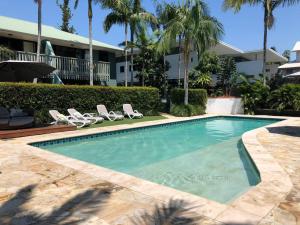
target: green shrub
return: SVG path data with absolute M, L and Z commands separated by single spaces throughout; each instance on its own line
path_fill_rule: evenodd
M 182 105 L 172 105 L 170 112 L 172 115 L 180 117 L 188 117 L 192 116 L 201 115 L 205 113 L 205 108 L 201 107 L 203 106 L 196 105 L 192 105 L 190 104 L 186 105 L 180 104 Z
M 255 109 L 260 108 L 264 108 L 267 104 L 267 99 L 270 94 L 270 90 L 268 86 L 266 86 L 259 80 L 258 80 L 253 83 L 248 82 L 244 82 L 239 85 L 239 90 L 240 90 L 243 103 L 245 112 L 247 114 L 254 114 Z
M 159 94 L 158 89 L 154 88 L 130 87 L 131 88 L 119 87 L 84 86 L 70 85 L 35 84 L 19 83 L 0 83 L 0 105 L 8 108 L 13 107 L 27 108 L 35 110 L 35 114 L 38 122 L 43 123 L 51 121 L 48 111 L 51 109 L 56 109 L 63 113 L 67 113 L 67 108 L 75 108 L 79 111 L 84 112 L 95 112 L 97 104 L 105 104 L 108 110 L 122 111 L 122 105 L 125 103 L 130 103 L 136 109 L 140 111 L 145 115 L 157 115 L 159 108 Z
M 204 89 L 189 89 L 189 104 L 194 105 L 198 105 L 203 107 L 204 108 L 206 107 L 207 101 L 207 91 Z M 175 88 L 171 90 L 171 92 L 170 96 L 172 104 L 180 105 L 184 103 L 184 90 L 185 89 Z
M 268 105 L 271 109 L 275 109 L 279 111 L 288 110 L 293 110 L 297 111 L 300 110 L 300 85 L 298 84 L 288 84 L 281 86 L 279 89 L 272 91 L 268 99 Z

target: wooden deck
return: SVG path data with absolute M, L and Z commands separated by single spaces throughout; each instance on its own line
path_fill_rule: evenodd
M 61 132 L 77 130 L 75 126 L 63 125 L 52 125 L 50 126 L 42 127 L 25 129 L 11 130 L 4 130 L 0 131 L 0 139 L 6 139 L 22 137 L 38 135 L 54 133 Z

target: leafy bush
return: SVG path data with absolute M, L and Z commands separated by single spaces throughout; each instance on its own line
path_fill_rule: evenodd
M 205 108 L 199 105 L 189 105 L 191 104 L 186 105 L 180 104 L 182 105 L 172 105 L 170 112 L 172 115 L 180 117 L 188 117 L 192 116 L 201 115 L 205 113 Z
M 287 84 L 282 86 L 278 89 L 271 92 L 271 94 L 268 99 L 268 105 L 271 109 L 275 109 L 279 111 L 288 110 L 293 110 L 297 111 L 300 110 L 300 85 L 294 84 Z
M 205 109 L 206 108 L 207 100 L 207 91 L 204 89 L 189 89 L 189 104 L 194 105 L 198 105 Z M 172 89 L 171 92 L 170 96 L 172 104 L 179 105 L 183 104 L 184 100 L 184 89 L 176 88 L 174 89 Z
M 258 80 L 253 83 L 248 82 L 244 82 L 239 85 L 239 87 L 241 94 L 242 100 L 244 105 L 244 109 L 246 114 L 254 114 L 255 109 L 258 108 L 264 108 L 266 105 L 268 96 L 270 95 L 270 91 L 268 86 L 266 86 L 259 80 Z
M 121 111 L 123 103 L 130 103 L 136 109 L 137 109 L 146 115 L 157 115 L 159 108 L 159 94 L 158 89 L 152 88 L 130 87 L 132 88 L 118 87 L 83 86 L 69 85 L 33 84 L 18 83 L 0 83 L 0 106 L 8 107 L 16 107 L 33 109 L 38 122 L 42 123 L 49 122 L 51 119 L 48 112 L 51 109 L 55 109 L 60 111 L 63 113 L 67 113 L 67 109 L 73 107 L 82 112 L 92 112 L 96 111 L 96 105 L 103 104 L 110 110 Z

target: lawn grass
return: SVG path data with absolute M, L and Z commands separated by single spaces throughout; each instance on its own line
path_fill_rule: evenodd
M 140 119 L 130 119 L 126 118 L 123 120 L 114 121 L 110 121 L 106 120 L 101 123 L 97 124 L 91 125 L 87 127 L 81 128 L 83 129 L 96 128 L 119 125 L 128 124 L 141 123 L 139 122 L 153 121 L 165 119 L 168 117 L 160 116 L 146 116 Z

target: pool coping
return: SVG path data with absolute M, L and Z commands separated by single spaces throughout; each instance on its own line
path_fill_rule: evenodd
M 261 220 L 275 207 L 283 200 L 290 191 L 292 187 L 292 183 L 288 175 L 284 170 L 268 152 L 258 141 L 256 137 L 258 133 L 266 128 L 280 125 L 294 119 L 291 117 L 267 116 L 226 115 L 215 114 L 217 115 L 207 115 L 188 118 L 172 118 L 154 121 L 150 121 L 133 124 L 119 125 L 115 126 L 72 131 L 61 133 L 50 134 L 18 138 L 4 141 L 7 143 L 16 144 L 29 153 L 53 162 L 79 171 L 101 179 L 118 185 L 154 198 L 161 201 L 166 201 L 170 199 L 184 199 L 196 206 L 193 210 L 206 217 L 224 223 L 232 222 L 245 223 L 257 223 Z M 247 132 L 242 135 L 243 143 L 249 155 L 255 164 L 260 174 L 261 182 L 228 204 L 223 204 L 198 196 L 145 180 L 126 174 L 61 155 L 29 145 L 30 143 L 61 139 L 65 138 L 109 132 L 133 128 L 150 127 L 148 126 L 167 124 L 175 122 L 187 121 L 204 118 L 216 117 L 218 116 L 223 117 L 263 118 L 268 119 L 284 119 L 284 120 L 253 130 Z

